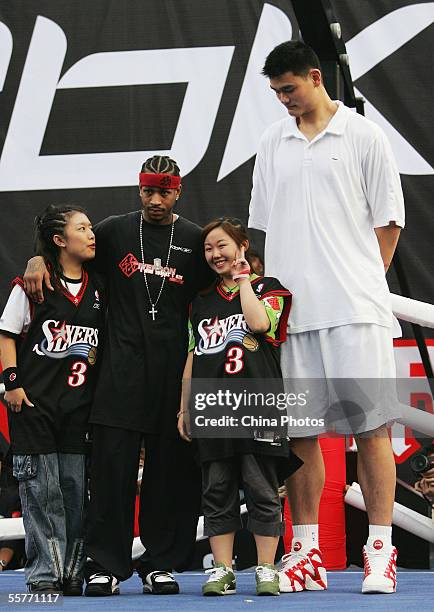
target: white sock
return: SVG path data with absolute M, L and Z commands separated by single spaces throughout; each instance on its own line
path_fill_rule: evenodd
M 369 534 L 367 542 L 367 546 L 379 551 L 384 547 L 392 547 L 392 526 L 374 525 L 369 524 Z
M 318 531 L 318 524 L 305 524 L 303 525 L 293 525 L 293 534 L 292 549 L 296 552 L 299 552 L 295 549 L 299 547 L 295 545 L 297 540 L 302 539 L 303 548 L 309 549 L 314 547 L 318 547 L 319 542 Z

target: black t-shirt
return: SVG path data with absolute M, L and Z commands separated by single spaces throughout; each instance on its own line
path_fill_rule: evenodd
M 101 335 L 103 331 L 105 306 L 102 284 L 95 274 L 84 271 L 81 289 L 75 297 L 66 288 L 44 292 L 44 303 L 32 305 L 32 319 L 27 333 L 17 340 L 17 362 L 23 389 L 35 407 L 28 407 L 23 403 L 21 413 L 8 412 L 12 450 L 13 454 L 46 454 L 54 452 L 81 453 L 86 452 L 86 436 L 89 413 L 92 402 L 100 356 Z M 19 285 L 23 282 L 19 279 L 15 279 Z
M 190 318 L 195 340 L 195 348 L 192 374 L 193 378 L 219 379 L 231 378 L 250 379 L 274 379 L 277 383 L 282 377 L 279 359 L 278 347 L 286 338 L 286 329 L 292 295 L 273 277 L 257 277 L 251 281 L 252 287 L 258 299 L 265 300 L 272 304 L 272 300 L 280 296 L 285 301 L 274 337 L 261 333 L 252 333 L 248 327 L 243 315 L 239 292 L 227 294 L 218 284 L 209 291 L 199 296 L 193 301 Z M 249 453 L 272 455 L 280 460 L 279 471 L 283 478 L 293 472 L 301 463 L 290 453 L 287 441 L 282 439 L 280 447 L 246 438 L 242 439 L 232 438 L 198 439 L 199 459 L 203 462 L 232 457 L 236 455 Z M 283 383 L 277 387 L 283 391 Z
M 200 227 L 181 217 L 174 222 L 173 237 L 168 266 L 166 264 L 172 228 L 171 224 L 160 226 L 142 222 L 143 262 L 140 241 L 140 222 L 141 212 L 137 212 L 109 218 L 96 226 L 97 256 L 96 264 L 106 279 L 108 294 L 108 309 L 103 361 L 90 422 L 149 433 L 164 433 L 176 436 L 176 414 L 179 409 L 182 375 L 187 353 L 188 335 L 187 331 L 188 307 L 197 290 L 212 283 L 213 275 L 204 259 Z M 151 298 L 157 312 L 154 321 L 150 312 L 151 304 L 145 287 L 144 272 L 147 279 Z M 161 272 L 155 269 L 154 262 L 155 258 L 161 259 L 162 273 L 167 275 L 163 286 Z M 160 298 L 156 303 L 161 288 Z

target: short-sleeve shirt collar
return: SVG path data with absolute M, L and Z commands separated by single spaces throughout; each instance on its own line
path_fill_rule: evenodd
M 348 117 L 346 113 L 351 112 L 341 101 L 337 100 L 338 108 L 328 124 L 321 134 L 328 133 L 339 135 L 343 134 Z M 295 118 L 289 117 L 282 131 L 281 138 L 293 137 L 298 138 L 305 138 L 299 129 Z

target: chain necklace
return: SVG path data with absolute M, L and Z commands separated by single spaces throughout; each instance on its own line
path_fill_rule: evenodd
M 154 303 L 151 297 L 147 279 L 147 275 L 145 271 L 144 251 L 143 242 L 143 216 L 141 212 L 140 217 L 140 241 L 142 264 L 142 270 L 147 294 L 151 309 L 147 312 L 152 315 L 152 320 L 155 321 L 155 316 L 158 312 L 155 307 L 158 303 L 165 285 L 166 277 L 164 273 L 159 291 Z M 171 232 L 168 250 L 165 267 L 167 268 L 169 263 L 174 233 L 174 217 L 172 216 Z M 155 270 L 159 268 L 161 269 L 161 260 L 154 259 L 154 264 Z

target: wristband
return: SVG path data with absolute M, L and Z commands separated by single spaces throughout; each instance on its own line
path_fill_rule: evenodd
M 234 281 L 238 281 L 244 279 L 249 279 L 250 275 L 250 268 L 247 268 L 243 270 L 236 274 L 232 277 Z
M 11 391 L 22 386 L 19 379 L 17 367 L 10 367 L 3 370 L 3 378 L 6 391 Z

